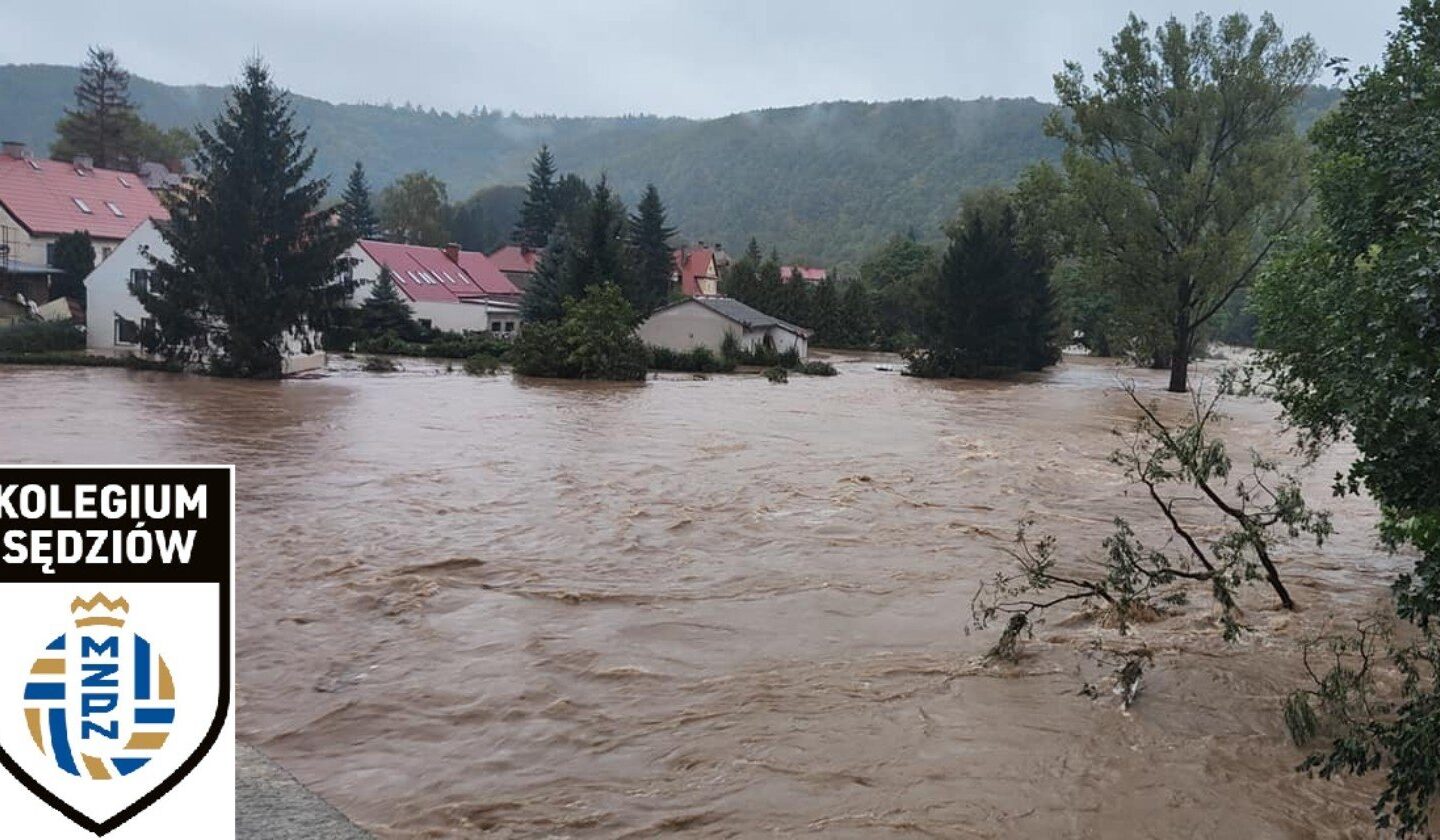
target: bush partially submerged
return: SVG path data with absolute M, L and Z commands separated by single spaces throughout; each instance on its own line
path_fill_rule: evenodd
M 380 373 L 394 372 L 398 369 L 395 363 L 391 359 L 381 356 L 368 356 L 362 364 L 361 369 L 367 372 Z
M 700 373 L 717 373 L 734 371 L 736 364 L 732 359 L 722 358 L 706 347 L 696 347 L 686 351 L 678 351 L 658 346 L 649 346 L 647 350 L 649 355 L 649 367 L 655 370 Z
M 0 352 L 15 353 L 30 353 L 75 350 L 82 350 L 86 347 L 85 334 L 79 327 L 67 322 L 39 321 L 26 321 L 0 329 Z
M 464 363 L 464 369 L 467 374 L 474 375 L 493 375 L 498 372 L 501 364 L 499 359 L 492 355 L 485 353 L 479 353 L 466 359 Z
M 816 376 L 835 376 L 839 373 L 834 366 L 828 362 L 817 360 L 805 362 L 800 368 L 800 372 L 807 375 Z
M 617 286 L 608 283 L 588 289 L 580 300 L 566 298 L 564 305 L 564 315 L 558 323 L 530 323 L 516 340 L 511 355 L 512 367 L 517 374 L 541 377 L 627 381 L 644 379 L 648 359 L 645 345 L 635 334 L 636 315 Z

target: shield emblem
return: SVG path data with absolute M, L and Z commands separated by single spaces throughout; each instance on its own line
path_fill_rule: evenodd
M 0 639 L 0 765 L 31 793 L 82 828 L 102 837 L 154 805 L 204 761 L 221 735 L 231 711 L 233 655 L 233 467 L 21 467 L 0 467 Z

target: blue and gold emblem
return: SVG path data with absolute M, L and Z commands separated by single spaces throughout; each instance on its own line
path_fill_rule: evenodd
M 130 607 L 125 599 L 96 594 L 88 599 L 76 597 L 70 606 L 74 627 L 54 638 L 34 662 L 24 689 L 24 716 L 35 746 L 62 770 L 73 776 L 100 781 L 128 776 L 143 769 L 165 745 L 176 716 L 175 680 L 166 662 L 145 638 L 126 626 Z

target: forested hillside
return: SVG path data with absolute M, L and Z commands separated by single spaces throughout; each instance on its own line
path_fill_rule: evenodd
M 328 175 L 337 194 L 353 161 L 361 160 L 377 188 L 410 171 L 426 169 L 446 182 L 451 200 L 461 200 L 482 186 L 521 183 L 538 144 L 549 143 L 561 168 L 593 180 L 604 170 L 626 202 L 633 202 L 648 181 L 656 183 L 683 237 L 719 241 L 736 250 L 753 235 L 789 258 L 854 268 L 864 254 L 893 233 L 913 230 L 922 239 L 938 239 L 940 225 L 955 212 L 961 194 L 972 187 L 1011 182 L 1028 163 L 1058 156 L 1059 144 L 1045 137 L 1040 124 L 1052 106 L 1033 100 L 914 100 L 880 103 L 839 102 L 744 113 L 711 120 L 646 117 L 590 118 L 525 117 L 486 112 L 458 115 L 401 107 L 331 103 L 295 95 L 296 110 L 318 152 L 318 172 Z M 79 70 L 60 66 L 0 66 L 0 136 L 27 141 L 43 153 L 54 138 L 54 124 L 71 100 Z M 191 126 L 214 117 L 226 92 L 220 87 L 165 85 L 135 77 L 130 88 L 143 116 L 163 128 Z M 1305 126 L 1335 99 L 1335 93 L 1316 89 L 1297 118 Z

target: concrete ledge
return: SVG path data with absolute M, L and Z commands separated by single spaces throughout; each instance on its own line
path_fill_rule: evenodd
M 371 840 L 371 835 L 355 826 L 337 810 L 300 784 L 293 776 L 249 745 L 236 743 L 236 816 L 238 840 Z

